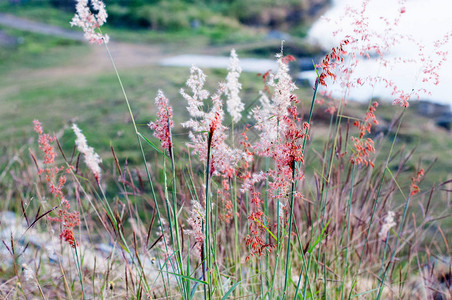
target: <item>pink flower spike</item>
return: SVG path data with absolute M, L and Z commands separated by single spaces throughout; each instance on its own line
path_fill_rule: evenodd
M 156 122 L 149 122 L 148 127 L 154 131 L 154 136 L 160 139 L 163 148 L 169 150 L 172 146 L 170 130 L 174 125 L 172 117 L 173 117 L 172 107 L 169 105 L 169 101 L 161 90 L 159 90 L 156 98 L 155 99 L 155 104 L 158 108 L 157 115 L 158 118 Z

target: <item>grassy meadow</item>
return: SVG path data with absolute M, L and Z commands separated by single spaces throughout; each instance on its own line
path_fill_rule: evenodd
M 223 91 L 219 102 L 213 97 L 204 101 L 197 116 L 187 111 L 187 101 L 180 93 L 181 87 L 191 96 L 197 93 L 185 84 L 190 76 L 190 68 L 160 66 L 159 59 L 187 53 L 227 55 L 234 46 L 241 57 L 252 53 L 267 57 L 270 48 L 279 53 L 280 41 L 265 41 L 266 29 L 245 24 L 239 15 L 213 1 L 211 6 L 203 4 L 186 15 L 208 15 L 196 30 L 176 27 L 167 31 L 125 27 L 107 23 L 101 30 L 112 38 L 108 45 L 127 96 L 126 100 L 105 46 L 23 31 L 0 26 L 0 30 L 19 40 L 16 46 L 0 48 L 0 236 L 3 244 L 0 253 L 0 297 L 7 299 L 415 299 L 450 299 L 452 292 L 450 279 L 452 228 L 450 191 L 452 175 L 452 138 L 451 133 L 420 114 L 415 99 L 407 109 L 379 99 L 369 99 L 368 104 L 348 101 L 331 114 L 327 112 L 329 100 L 310 86 L 291 91 L 291 80 L 273 70 L 276 80 L 269 81 L 254 73 L 240 73 L 240 97 L 244 105 L 241 120 L 235 123 L 226 110 L 231 95 Z M 1 3 L 2 12 L 68 29 L 73 14 L 48 5 L 13 6 Z M 233 71 L 205 68 L 206 81 L 204 88 L 213 94 Z M 351 140 L 352 136 L 376 146 L 367 159 L 376 166 L 371 167 L 350 159 L 361 152 Z M 369 124 L 368 113 L 373 101 L 380 102 L 375 114 L 377 122 L 360 137 L 354 121 Z M 258 92 L 266 90 L 273 109 L 258 121 L 255 107 L 264 105 Z M 173 108 L 155 106 L 154 102 L 160 88 Z M 88 159 L 95 160 L 92 150 L 102 158 L 101 173 L 94 172 Z M 89 145 L 82 150 L 80 138 L 72 127 L 74 123 L 81 129 Z M 296 63 L 279 57 L 279 65 L 290 67 L 292 76 L 298 69 Z M 305 46 L 297 39 L 283 53 L 290 56 L 291 47 L 303 53 Z M 113 8 L 118 19 L 129 17 L 118 1 Z M 308 22 L 292 29 L 303 37 Z M 199 123 L 191 129 L 180 125 L 190 119 Z M 279 98 L 290 103 L 280 111 Z M 165 137 L 169 139 L 171 147 L 160 146 Z M 159 129 L 166 134 L 164 138 L 153 136 Z M 160 126 L 153 131 L 148 126 L 149 121 Z M 188 139 L 189 131 L 200 140 Z M 155 8 L 148 7 L 151 17 Z M 233 1 L 238 8 L 242 1 Z M 43 129 L 34 123 L 38 119 Z

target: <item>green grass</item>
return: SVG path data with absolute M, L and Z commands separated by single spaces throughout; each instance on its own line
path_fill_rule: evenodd
M 12 46 L 0 48 L 0 72 L 3 76 L 25 69 L 38 69 L 74 63 L 74 59 L 79 59 L 78 55 L 82 56 L 88 52 L 88 47 L 82 43 L 65 39 L 8 28 L 0 25 L 0 30 L 17 39 L 18 43 Z M 2 81 L 7 81 L 4 77 Z

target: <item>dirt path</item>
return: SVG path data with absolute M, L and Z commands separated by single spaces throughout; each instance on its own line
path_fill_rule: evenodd
M 86 56 L 75 59 L 68 57 L 69 64 L 65 64 L 61 66 L 31 70 L 12 70 L 10 76 L 23 80 L 30 79 L 37 80 L 44 79 L 48 80 L 55 79 L 60 79 L 69 76 L 80 76 L 96 74 L 111 71 L 112 65 L 106 49 L 104 45 L 90 45 L 90 50 Z M 164 51 L 163 45 L 147 44 L 139 44 L 123 43 L 111 41 L 109 47 L 112 55 L 118 68 L 122 70 L 131 68 L 144 67 L 150 65 L 154 65 L 163 57 L 168 56 Z M 72 30 L 68 30 L 54 26 L 17 17 L 12 15 L 0 13 L 0 24 L 4 26 L 26 31 L 55 36 L 78 41 L 84 41 L 83 32 Z
M 71 64 L 67 64 L 60 66 L 35 70 L 27 74 L 26 77 L 31 78 L 38 78 L 42 77 L 51 78 L 60 78 L 70 76 L 86 76 L 114 71 L 107 50 L 104 45 L 90 45 L 90 50 L 87 55 L 75 60 Z M 123 70 L 156 65 L 163 55 L 163 47 L 156 45 L 146 45 L 110 42 L 108 46 L 116 65 L 119 70 Z
M 41 23 L 22 18 L 17 17 L 9 14 L 0 13 L 0 25 L 1 25 L 21 30 L 50 35 L 64 38 L 74 40 L 82 41 L 84 38 L 82 33 L 77 31 L 67 30 L 59 27 Z

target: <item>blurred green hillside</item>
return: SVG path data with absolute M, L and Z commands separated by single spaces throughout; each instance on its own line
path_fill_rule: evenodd
M 147 30 L 171 32 L 184 32 L 188 31 L 211 35 L 213 39 L 221 40 L 231 35 L 230 42 L 237 41 L 236 32 L 247 27 L 274 30 L 281 30 L 301 37 L 305 35 L 309 26 L 327 7 L 329 0 L 280 0 L 276 1 L 264 0 L 232 0 L 228 1 L 206 0 L 172 0 L 168 1 L 124 0 L 107 0 L 108 25 L 118 30 Z M 0 12 L 13 14 L 58 26 L 69 28 L 69 23 L 59 21 L 67 18 L 58 18 L 65 13 L 69 18 L 75 10 L 75 0 L 10 0 L 0 3 Z

